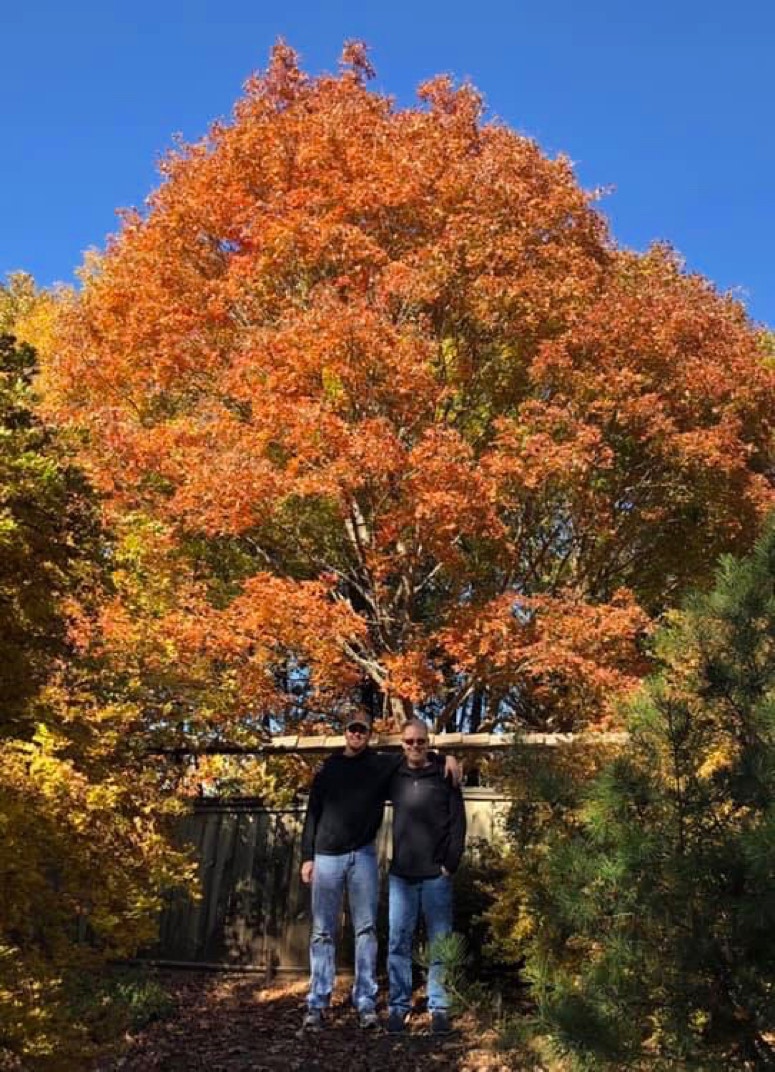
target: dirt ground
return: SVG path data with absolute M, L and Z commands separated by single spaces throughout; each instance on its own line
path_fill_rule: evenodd
M 528 1067 L 513 1056 L 498 1049 L 496 1031 L 484 1029 L 470 1013 L 456 1018 L 452 1034 L 441 1038 L 430 1035 L 427 1012 L 413 1014 L 406 1034 L 396 1037 L 383 1030 L 363 1031 L 358 1026 L 344 983 L 337 990 L 326 1029 L 318 1033 L 300 1032 L 306 986 L 303 980 L 266 987 L 261 977 L 171 973 L 162 978 L 173 997 L 175 1008 L 171 1016 L 149 1025 L 126 1039 L 123 1053 L 100 1063 L 96 1072 L 278 1072 L 401 1072 L 451 1070 L 470 1072 L 510 1072 Z

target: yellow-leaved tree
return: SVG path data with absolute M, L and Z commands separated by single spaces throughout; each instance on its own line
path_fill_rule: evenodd
M 35 414 L 35 351 L 6 335 L 0 337 L 0 651 L 0 1059 L 16 1057 L 36 1068 L 81 1068 L 95 1039 L 95 1007 L 78 1001 L 85 979 L 111 959 L 130 956 L 153 938 L 163 890 L 186 880 L 189 865 L 169 843 L 169 821 L 174 805 L 162 790 L 166 772 L 148 762 L 131 730 L 138 722 L 138 711 L 110 668 L 85 654 L 84 642 L 106 593 L 108 536 L 100 523 L 97 499 L 57 434 Z

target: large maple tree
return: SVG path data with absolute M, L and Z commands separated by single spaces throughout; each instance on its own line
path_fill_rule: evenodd
M 99 639 L 156 711 L 159 726 L 279 728 L 314 718 L 334 721 L 355 704 L 391 721 L 419 703 L 439 727 L 484 728 L 503 721 L 566 729 L 605 719 L 607 699 L 641 673 L 638 641 L 652 616 L 707 574 L 719 551 L 747 547 L 774 496 L 771 477 L 775 374 L 741 305 L 693 274 L 664 246 L 639 254 L 616 248 L 593 196 L 580 189 L 568 159 L 547 159 L 535 142 L 486 117 L 478 91 L 442 76 L 420 87 L 417 107 L 403 108 L 368 86 L 372 71 L 363 45 L 346 45 L 339 74 L 308 77 L 290 47 L 279 43 L 265 72 L 250 79 L 230 121 L 215 124 L 203 141 L 172 152 L 145 212 L 129 212 L 104 254 L 88 265 L 81 292 L 60 317 L 58 348 L 47 369 L 49 405 L 82 430 L 86 462 L 124 539 L 117 552 L 116 596 L 105 614 Z

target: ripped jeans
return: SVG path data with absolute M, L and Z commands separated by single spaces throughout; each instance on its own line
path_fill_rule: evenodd
M 309 1008 L 325 1008 L 329 1006 L 336 973 L 335 942 L 340 919 L 344 892 L 346 887 L 355 940 L 355 966 L 352 1001 L 358 1012 L 374 1011 L 377 992 L 376 970 L 377 952 L 376 924 L 379 881 L 376 848 L 373 843 L 355 851 L 339 855 L 315 855 L 312 884 L 312 926 L 310 946 L 310 987 L 307 999 Z

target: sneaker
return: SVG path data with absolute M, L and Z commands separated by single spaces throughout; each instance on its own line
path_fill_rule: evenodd
M 451 1029 L 448 1017 L 446 1012 L 442 1010 L 437 1010 L 432 1012 L 431 1017 L 431 1033 L 434 1035 L 445 1035 L 450 1033 Z
M 372 1010 L 363 1010 L 359 1012 L 359 1028 L 366 1030 L 372 1030 L 378 1028 L 378 1018 L 376 1013 Z
M 387 1028 L 388 1032 L 392 1034 L 402 1034 L 405 1030 L 405 1015 L 397 1010 L 394 1010 L 389 1013 Z
M 302 1031 L 321 1031 L 324 1025 L 323 1013 L 321 1009 L 317 1008 L 309 1008 L 305 1015 L 302 1026 Z

